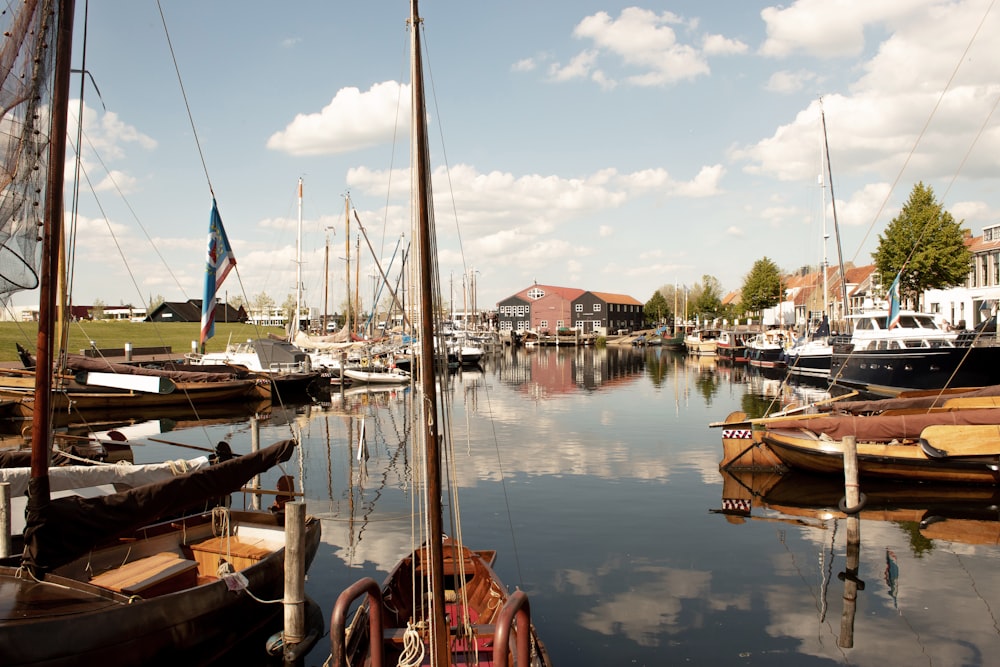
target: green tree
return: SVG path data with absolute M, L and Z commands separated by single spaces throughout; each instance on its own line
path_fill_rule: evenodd
M 155 296 L 151 295 L 149 298 L 149 300 L 147 308 L 150 313 L 156 309 L 160 305 L 164 303 L 165 299 L 161 294 L 156 294 Z
M 700 284 L 696 284 L 692 289 L 689 296 L 689 313 L 707 319 L 718 317 L 722 310 L 722 292 L 721 285 L 715 277 L 708 275 L 704 275 Z
M 780 271 L 776 263 L 766 256 L 755 262 L 749 274 L 745 277 L 741 292 L 741 301 L 744 312 L 751 313 L 758 313 L 765 309 L 773 307 L 781 301 L 781 276 Z
M 661 292 L 658 289 L 644 306 L 644 315 L 647 322 L 651 324 L 658 324 L 666 317 L 670 310 L 666 300 Z
M 920 297 L 926 289 L 941 289 L 964 284 L 971 268 L 972 254 L 965 245 L 966 230 L 936 201 L 932 188 L 921 182 L 914 186 L 909 199 L 900 212 L 887 226 L 883 237 L 880 233 L 878 247 L 872 256 L 886 289 L 901 271 L 900 285 L 901 301 L 911 301 L 918 310 L 920 306 Z

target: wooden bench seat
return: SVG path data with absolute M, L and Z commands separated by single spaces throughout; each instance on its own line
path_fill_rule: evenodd
M 164 552 L 140 559 L 93 577 L 90 583 L 128 595 L 134 595 L 144 597 L 152 597 L 185 589 L 198 584 L 198 563 L 171 552 Z

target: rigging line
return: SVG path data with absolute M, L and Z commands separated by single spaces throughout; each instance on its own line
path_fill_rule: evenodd
M 501 453 L 491 397 L 488 384 L 484 384 L 483 388 L 485 395 L 487 415 L 493 438 L 494 449 L 496 453 L 498 469 L 507 515 L 508 528 L 510 532 L 513 553 L 518 582 L 523 585 L 523 577 L 516 535 L 514 528 L 510 502 L 510 497 Z
M 468 268 L 464 253 L 461 231 L 458 221 L 458 214 L 447 151 L 443 131 L 442 114 L 439 107 L 430 59 L 429 48 L 426 43 L 422 40 L 423 45 L 426 56 L 426 66 L 437 123 L 436 123 L 441 144 L 442 158 L 445 168 L 445 172 L 448 182 L 448 189 L 459 249 L 459 253 L 462 258 L 463 271 L 467 273 Z
M 182 79 L 176 57 L 173 47 L 160 0 L 157 0 L 157 7 L 160 14 L 165 36 L 183 99 L 186 112 L 188 116 L 198 154 L 201 161 L 210 192 L 214 200 L 215 196 L 203 151 L 201 147 L 200 141 Z
M 82 159 L 81 151 L 77 150 L 74 168 L 70 214 L 70 222 L 66 240 L 65 269 L 66 273 L 65 282 L 61 288 L 64 302 L 63 306 L 67 307 L 72 303 L 71 296 L 72 290 L 70 286 L 74 283 L 76 248 L 76 239 L 78 228 L 80 189 L 80 174 Z M 86 65 L 87 59 L 89 0 L 84 3 L 83 33 L 81 43 L 81 75 L 79 92 L 76 146 L 80 147 L 83 130 L 83 117 L 86 80 Z M 65 357 L 68 340 L 68 323 L 64 320 L 60 325 L 61 329 L 62 347 L 60 354 L 59 366 L 63 367 L 65 363 Z M 68 137 L 68 141 L 72 144 L 72 140 Z
M 87 134 L 83 132 L 83 137 L 94 156 L 103 169 L 107 178 L 111 183 L 145 237 L 170 276 L 173 280 L 175 285 L 187 301 L 188 297 L 181 283 L 171 269 L 169 264 L 160 252 L 149 232 L 143 224 L 140 218 L 116 180 L 112 171 L 104 161 L 98 150 L 91 142 Z M 97 197 L 96 190 L 90 180 L 86 168 L 81 165 L 81 169 L 99 208 L 110 230 L 110 224 L 109 219 Z M 119 253 L 124 257 L 119 246 Z M 144 299 L 143 304 L 148 307 Z M 75 147 L 79 152 L 79 146 Z
M 900 181 L 907 166 L 914 154 L 942 102 L 945 95 L 950 88 L 956 76 L 972 45 L 976 39 L 994 5 L 997 0 L 991 0 L 990 4 L 985 11 L 979 24 L 968 42 L 964 51 L 957 61 L 951 74 L 913 145 L 883 201 L 869 225 L 868 229 L 851 261 L 856 260 L 873 229 L 876 222 L 880 217 L 887 204 L 892 193 Z
M 388 227 L 388 219 L 392 186 L 393 167 L 395 162 L 395 149 L 398 144 L 398 132 L 400 124 L 401 107 L 404 99 L 408 100 L 411 96 L 403 94 L 404 85 L 400 83 L 398 91 L 396 113 L 393 126 L 393 138 L 391 144 L 389 167 L 387 174 L 387 179 L 383 215 L 382 238 L 380 244 L 380 254 L 384 253 L 386 238 L 386 231 Z M 404 81 L 410 66 L 410 38 L 406 35 L 403 40 L 403 48 L 399 79 L 400 82 Z

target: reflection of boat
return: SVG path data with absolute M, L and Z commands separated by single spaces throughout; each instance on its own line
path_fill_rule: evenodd
M 340 595 L 332 613 L 330 627 L 332 664 L 358 666 L 373 664 L 424 664 L 440 665 L 465 664 L 472 655 L 479 664 L 510 664 L 515 655 L 519 666 L 551 664 L 531 622 L 527 597 L 521 590 L 510 595 L 492 568 L 496 551 L 473 551 L 456 539 L 444 535 L 442 457 L 451 460 L 448 401 L 438 396 L 437 371 L 446 368 L 446 361 L 435 357 L 435 313 L 441 312 L 434 233 L 420 32 L 423 28 L 415 0 L 411 0 L 411 118 L 415 228 L 421 354 L 417 371 L 420 395 L 414 402 L 420 427 L 417 445 L 425 473 L 420 482 L 424 492 L 419 504 L 425 509 L 413 530 L 419 530 L 425 541 L 396 565 L 381 587 L 369 578 L 360 581 Z M 366 594 L 368 601 L 347 628 L 347 612 L 354 599 Z M 452 491 L 450 507 L 458 501 L 451 484 L 447 487 Z M 459 524 L 457 511 L 452 525 Z
M 864 505 L 856 514 L 862 520 L 915 523 L 922 537 L 933 540 L 945 540 L 967 544 L 1000 545 L 1000 492 L 994 487 L 963 485 L 935 485 L 916 487 L 912 484 L 884 481 L 879 483 L 868 482 L 863 487 Z M 844 485 L 842 480 L 791 471 L 785 474 L 723 471 L 722 512 L 736 522 L 751 518 L 762 518 L 767 520 L 822 521 L 847 517 L 843 510 Z M 754 513 L 755 507 L 767 514 Z

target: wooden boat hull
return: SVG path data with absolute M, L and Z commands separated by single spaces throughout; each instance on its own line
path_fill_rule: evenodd
M 914 441 L 901 444 L 892 443 L 884 444 L 857 442 L 859 475 L 901 480 L 919 480 L 933 482 L 971 484 L 1000 484 L 1000 456 L 936 459 L 929 458 Z M 762 441 L 788 467 L 813 473 L 843 476 L 843 441 L 821 439 L 811 433 L 793 430 L 772 429 L 763 433 Z
M 283 611 L 280 604 L 262 604 L 248 595 L 248 591 L 261 600 L 281 599 L 284 581 L 284 549 L 276 550 L 240 571 L 248 579 L 247 591 L 232 592 L 223 580 L 201 572 L 207 570 L 199 563 L 198 586 L 148 597 L 127 595 L 85 582 L 84 568 L 89 564 L 94 570 L 172 549 L 186 550 L 183 555 L 194 556 L 189 545 L 212 538 L 211 515 L 200 515 L 173 522 L 183 528 L 170 528 L 169 524 L 139 532 L 136 541 L 99 550 L 58 570 L 46 583 L 35 583 L 12 567 L 0 567 L 0 586 L 17 595 L 0 594 L 0 665 L 43 665 L 53 667 L 78 665 L 209 664 L 242 641 L 273 624 Z M 281 534 L 283 515 L 264 512 L 233 512 L 233 521 Z M 311 517 L 307 522 L 305 535 L 307 568 L 316 553 L 320 538 L 320 521 Z M 66 613 L 66 603 L 75 603 L 72 613 Z M 49 614 L 48 606 L 55 603 L 58 612 Z M 229 556 L 239 570 L 238 556 Z

